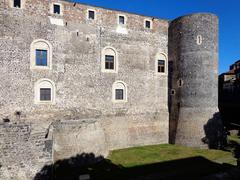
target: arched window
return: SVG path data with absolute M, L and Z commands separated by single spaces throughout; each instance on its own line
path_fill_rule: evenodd
M 163 53 L 159 53 L 158 55 L 157 53 L 155 64 L 155 68 L 156 66 L 155 70 L 157 74 L 166 74 L 167 72 L 167 56 Z
M 42 69 L 51 69 L 52 65 L 52 48 L 51 44 L 47 41 L 42 39 L 38 39 L 38 40 L 33 41 L 31 45 L 31 50 L 30 56 L 31 60 L 31 69 L 39 68 Z
M 125 83 L 121 81 L 118 81 L 114 83 L 112 89 L 113 93 L 112 91 L 112 96 L 113 102 L 127 102 L 127 87 Z
M 41 79 L 35 83 L 35 103 L 40 104 L 53 104 L 55 101 L 55 85 L 51 80 L 47 79 Z
M 102 68 L 101 67 L 103 73 L 104 72 L 117 72 L 118 70 L 118 58 L 117 53 L 115 49 L 111 47 L 105 47 L 102 52 L 102 60 L 101 64 Z

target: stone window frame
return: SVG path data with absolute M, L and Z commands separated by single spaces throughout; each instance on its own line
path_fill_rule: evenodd
M 53 1 L 50 5 L 50 13 L 57 16 L 63 16 L 64 7 L 62 3 L 54 2 Z M 60 14 L 58 14 L 54 13 L 54 5 L 59 5 L 60 7 Z
M 31 44 L 30 49 L 30 69 L 49 70 L 53 69 L 52 68 L 52 47 L 51 43 L 46 40 L 42 39 L 38 39 L 34 40 Z M 47 50 L 48 52 L 47 62 L 47 66 L 37 66 L 36 63 L 36 49 L 38 49 Z
M 126 27 L 127 25 L 127 16 L 124 14 L 117 14 L 117 22 L 118 26 Z M 119 20 L 120 16 L 123 16 L 124 18 L 124 24 L 120 24 Z
M 86 16 L 87 20 L 92 21 L 96 21 L 97 19 L 97 14 L 95 9 L 87 9 L 87 13 Z M 94 13 L 94 19 L 90 19 L 89 16 L 89 11 L 93 11 Z
M 153 28 L 153 20 L 148 18 L 149 19 L 145 18 L 147 19 L 144 19 L 144 26 L 143 24 L 145 30 L 146 29 L 152 30 Z M 150 28 L 147 28 L 146 26 L 146 22 L 149 21 L 150 23 Z
M 128 102 L 128 95 L 127 84 L 125 82 L 121 81 L 115 81 L 112 86 L 112 102 L 115 103 L 124 103 Z M 121 86 L 124 88 L 120 88 L 123 89 L 123 100 L 117 100 L 116 97 L 116 89 L 121 89 L 118 87 Z
M 20 9 L 24 9 L 25 7 L 25 0 L 21 0 L 21 7 L 14 7 L 14 0 L 8 0 L 9 2 L 9 4 L 11 8 Z
M 203 41 L 203 39 L 202 35 L 197 35 L 196 40 L 197 45 L 201 45 Z
M 118 73 L 118 54 L 117 50 L 113 47 L 109 46 L 107 46 L 103 48 L 101 55 L 101 71 L 105 73 Z M 114 55 L 114 68 L 113 70 L 109 69 L 105 69 L 105 56 L 108 55 Z M 111 51 L 115 54 L 110 54 L 106 52 L 108 49 L 113 50 Z
M 176 95 L 176 90 L 175 89 L 171 89 L 171 94 L 169 95 L 174 96 Z
M 168 73 L 168 58 L 167 54 L 166 54 L 162 52 L 159 53 L 158 52 L 155 58 L 155 74 L 159 76 L 163 75 L 167 75 Z M 165 62 L 165 72 L 158 72 L 158 60 L 164 60 Z M 162 59 L 162 55 L 164 58 L 165 59 Z
M 41 79 L 36 82 L 35 81 L 34 88 L 34 100 L 35 104 L 47 104 L 45 105 L 51 104 L 55 104 L 56 90 L 55 83 L 51 80 L 46 78 L 42 78 L 44 79 Z M 51 90 L 51 101 L 41 101 L 40 98 L 40 89 L 43 88 L 50 88 Z

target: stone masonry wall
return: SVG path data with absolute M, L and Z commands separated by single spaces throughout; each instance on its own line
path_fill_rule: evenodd
M 91 124 L 92 119 L 99 123 L 106 142 L 104 149 L 109 150 L 142 145 L 168 143 L 168 78 L 168 73 L 158 75 L 155 71 L 156 54 L 161 53 L 168 54 L 168 21 L 164 20 L 84 5 L 71 3 L 64 1 L 32 0 L 26 0 L 22 9 L 11 7 L 9 1 L 0 1 L 0 119 L 10 119 L 10 124 L 1 125 L 1 133 L 4 140 L 0 142 L 1 152 L 5 152 L 4 163 L 0 170 L 4 171 L 5 179 L 13 175 L 15 179 L 19 177 L 25 177 L 25 172 L 30 173 L 26 177 L 33 176 L 34 172 L 44 164 L 49 162 L 49 154 L 43 156 L 45 143 L 50 143 L 44 138 L 51 124 L 58 120 L 64 121 L 85 119 L 87 124 Z M 52 70 L 46 70 L 30 69 L 30 44 L 37 39 L 43 39 L 49 41 L 53 48 Z M 47 78 L 54 82 L 56 87 L 55 104 L 35 104 L 34 99 L 34 85 L 41 78 Z M 101 52 L 105 46 L 111 46 L 117 50 L 119 64 L 117 73 L 105 73 L 101 71 Z M 128 101 L 123 103 L 116 103 L 112 101 L 112 86 L 115 81 L 124 81 L 127 85 L 127 91 Z M 52 1 L 62 3 L 64 10 L 62 15 L 52 15 L 50 9 Z M 22 149 L 23 155 L 9 161 L 9 157 L 17 157 L 16 151 L 4 142 L 17 141 L 16 148 Z M 117 25 L 117 14 L 124 14 L 127 19 L 127 25 L 123 29 Z M 97 17 L 95 21 L 86 20 L 87 8 L 95 9 Z M 153 20 L 153 29 L 144 29 L 144 19 Z M 66 142 L 59 131 L 58 143 L 67 145 L 72 141 Z M 82 152 L 67 152 L 63 150 L 60 154 L 65 152 L 68 157 Z M 29 128 L 22 133 L 21 124 Z M 7 140 L 7 136 L 14 136 L 20 140 L 12 138 Z M 26 169 L 22 168 L 18 162 L 22 162 Z M 26 170 L 31 169 L 28 164 L 34 167 L 32 172 Z M 81 146 L 77 144 L 72 149 L 76 149 Z M 19 176 L 11 172 L 19 172 Z M 8 168 L 8 163 L 14 169 Z M 28 163 L 30 158 L 33 163 Z M 37 140 L 41 145 L 37 145 Z
M 31 131 L 31 126 L 22 123 L 20 124 L 13 124 L 5 123 L 0 125 L 0 157 L 1 161 L 0 168 L 0 179 L 8 180 L 9 179 L 14 179 L 21 180 L 32 179 L 33 177 L 44 165 L 52 163 L 52 140 L 45 137 L 46 132 L 33 133 Z

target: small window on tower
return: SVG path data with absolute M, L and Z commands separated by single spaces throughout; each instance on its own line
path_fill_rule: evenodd
M 181 87 L 183 86 L 183 81 L 184 80 L 180 79 L 178 81 L 178 86 Z
M 95 18 L 95 11 L 91 10 L 89 10 L 88 13 L 88 19 L 94 20 Z
M 160 73 L 164 73 L 165 71 L 165 60 L 158 60 L 158 72 Z
M 56 14 L 60 14 L 61 12 L 61 8 L 59 4 L 54 4 L 53 7 L 53 13 Z
M 21 8 L 21 0 L 14 0 L 13 8 L 14 7 Z

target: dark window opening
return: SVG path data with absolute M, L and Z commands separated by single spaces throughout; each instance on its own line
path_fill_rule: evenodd
M 173 88 L 171 91 L 171 95 L 175 95 L 175 90 Z
M 60 14 L 60 5 L 56 4 L 55 3 L 53 8 L 54 10 L 54 14 Z
M 44 50 L 36 49 L 36 66 L 47 66 L 47 50 Z
M 158 72 L 163 73 L 165 72 L 165 61 L 163 60 L 158 60 Z
M 40 101 L 51 101 L 51 88 L 40 88 Z
M 149 21 L 145 21 L 145 28 L 146 28 L 150 29 L 151 27 L 151 22 Z
M 179 87 L 182 87 L 183 83 L 181 79 L 180 79 L 178 83 Z
M 90 19 L 94 20 L 95 18 L 95 12 L 90 10 L 88 12 L 88 19 Z
M 14 0 L 14 7 L 22 8 L 21 7 L 21 0 Z
M 123 89 L 116 89 L 116 93 L 115 96 L 116 100 L 123 100 L 124 98 L 123 91 L 124 93 Z
M 124 25 L 125 23 L 125 17 L 123 16 L 119 16 L 119 24 L 120 24 Z
M 105 58 L 105 69 L 109 69 L 114 70 L 114 56 L 108 55 L 106 55 Z

